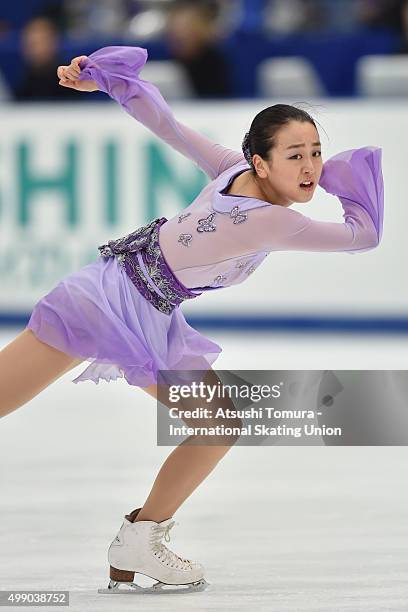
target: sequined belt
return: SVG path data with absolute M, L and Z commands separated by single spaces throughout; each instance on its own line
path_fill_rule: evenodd
M 101 256 L 107 257 L 116 256 L 120 264 L 125 270 L 127 274 L 140 293 L 159 311 L 168 315 L 185 300 L 197 297 L 202 294 L 194 292 L 180 283 L 167 264 L 160 247 L 158 238 L 161 225 L 168 220 L 163 217 L 154 220 L 147 225 L 141 227 L 124 237 L 115 240 L 111 240 L 107 243 L 98 247 Z

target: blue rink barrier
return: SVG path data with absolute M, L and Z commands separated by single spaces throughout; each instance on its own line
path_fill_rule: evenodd
M 394 317 L 390 316 L 376 317 L 351 317 L 334 316 L 330 317 L 310 316 L 281 316 L 257 315 L 215 315 L 186 317 L 187 322 L 196 329 L 219 329 L 225 331 L 270 331 L 290 333 L 329 333 L 408 334 L 408 317 Z M 25 327 L 30 315 L 19 313 L 0 313 L 0 327 Z

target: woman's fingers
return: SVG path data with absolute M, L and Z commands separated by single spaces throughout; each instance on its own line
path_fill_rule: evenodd
M 57 70 L 57 74 L 58 78 L 62 81 L 77 81 L 79 76 L 81 72 L 79 65 L 81 61 L 87 59 L 87 56 L 78 56 L 72 60 L 69 66 L 59 66 Z
M 99 89 L 95 81 L 91 80 L 80 80 L 79 77 L 81 73 L 81 69 L 79 65 L 82 61 L 89 58 L 86 56 L 78 56 L 72 60 L 69 66 L 58 66 L 57 73 L 59 80 L 59 85 L 80 91 L 91 92 L 100 90 Z
M 59 83 L 61 86 L 73 89 L 77 89 L 78 85 L 78 82 L 65 80 L 60 80 Z
M 71 71 L 68 66 L 59 66 L 57 70 L 57 75 L 60 80 L 60 84 L 75 81 L 78 79 L 78 74 Z
M 72 59 L 71 64 L 75 66 L 80 70 L 79 65 L 81 61 L 88 59 L 88 56 L 84 55 L 80 56 L 79 56 Z
M 76 79 L 78 77 L 81 72 L 81 69 L 79 65 L 81 61 L 87 59 L 87 56 L 79 56 L 77 57 L 72 59 L 69 69 L 71 75 L 76 75 Z
M 65 78 L 65 71 L 67 67 L 68 66 L 62 66 L 62 65 L 58 67 L 57 71 L 57 75 L 59 79 L 61 79 Z
M 70 64 L 69 69 L 72 73 L 74 73 L 78 75 L 80 74 L 81 70 L 78 64 L 74 63 L 74 59 Z
M 64 74 L 65 78 L 71 80 L 77 80 L 81 71 L 80 70 L 79 68 L 75 67 L 71 65 L 65 68 Z
M 79 80 L 79 75 L 81 74 L 81 70 L 79 65 L 82 60 L 88 59 L 85 55 L 73 58 L 69 66 L 60 65 L 57 69 L 57 75 L 61 86 L 67 87 L 73 89 L 77 89 L 85 87 Z

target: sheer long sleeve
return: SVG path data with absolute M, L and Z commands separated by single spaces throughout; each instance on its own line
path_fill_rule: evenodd
M 110 46 L 101 49 L 91 54 L 88 59 L 80 63 L 81 71 L 80 80 L 94 80 L 100 89 L 121 105 L 124 110 L 176 150 L 195 162 L 212 180 L 230 167 L 245 160 L 242 152 L 234 151 L 212 141 L 176 120 L 170 108 L 155 85 L 141 79 L 139 75 L 147 60 L 148 55 L 147 50 L 139 47 L 117 46 Z
M 329 251 L 361 252 L 375 248 L 381 240 L 383 225 L 384 191 L 381 163 L 382 150 L 373 146 L 339 153 L 327 161 L 324 165 L 320 185 L 325 191 L 338 197 L 343 207 L 344 223 L 322 222 L 313 220 L 296 211 L 279 206 L 274 206 L 268 218 L 259 229 L 257 236 L 263 248 L 270 250 Z

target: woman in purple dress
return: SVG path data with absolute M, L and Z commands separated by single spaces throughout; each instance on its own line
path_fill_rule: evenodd
M 341 152 L 323 164 L 319 135 L 314 120 L 308 113 L 293 106 L 277 105 L 264 109 L 254 119 L 239 152 L 214 143 L 177 121 L 156 87 L 138 77 L 147 59 L 147 51 L 136 47 L 107 47 L 58 68 L 59 85 L 81 91 L 103 91 L 119 103 L 126 111 L 172 147 L 196 163 L 211 178 L 209 183 L 189 206 L 171 219 L 159 218 L 125 236 L 100 246 L 97 260 L 65 278 L 36 304 L 26 329 L 0 352 L 0 417 L 24 404 L 62 375 L 84 361 L 91 362 L 73 382 L 124 379 L 131 385 L 139 386 L 157 398 L 158 371 L 204 370 L 207 382 L 215 384 L 219 380 L 211 368 L 222 348 L 188 325 L 179 306 L 184 300 L 197 298 L 203 291 L 217 290 L 245 281 L 273 250 L 364 252 L 377 246 L 381 238 L 383 221 L 383 186 L 380 148 L 368 147 Z M 161 542 L 174 524 L 173 514 L 219 462 L 236 439 L 220 436 L 211 445 L 205 437 L 192 436 L 171 452 L 161 469 L 143 506 L 128 514 L 109 549 L 110 577 L 109 592 L 115 592 L 123 582 L 137 593 L 139 588 L 132 582 L 136 571 L 158 580 L 156 590 L 164 584 L 181 585 L 189 590 L 206 588 L 203 566 L 175 554 Z M 309 203 L 318 185 L 341 200 L 345 223 L 319 222 L 289 208 L 294 203 Z

